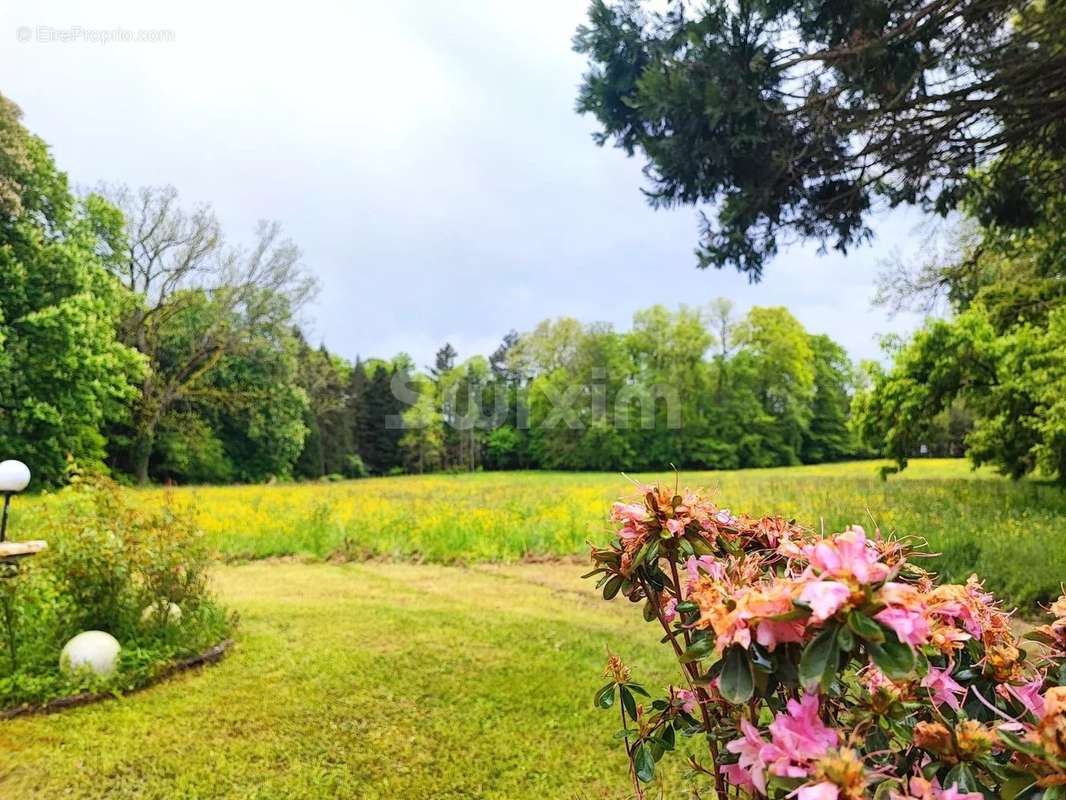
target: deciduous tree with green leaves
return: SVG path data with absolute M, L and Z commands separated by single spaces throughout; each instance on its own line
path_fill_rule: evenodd
M 140 483 L 147 481 L 159 423 L 176 405 L 207 386 L 208 378 L 226 356 L 240 356 L 286 336 L 297 311 L 312 296 L 316 284 L 300 263 L 300 252 L 292 242 L 282 238 L 279 224 L 262 222 L 256 227 L 254 243 L 249 249 L 227 244 L 216 216 L 208 205 L 183 210 L 174 187 L 146 187 L 134 192 L 122 186 L 101 189 L 126 215 L 126 236 L 109 258 L 115 276 L 137 300 L 125 316 L 120 327 L 121 340 L 144 356 L 149 366 L 140 384 L 140 396 L 131 409 L 128 452 L 124 465 Z M 187 325 L 190 313 L 196 316 L 196 326 Z
M 43 142 L 22 128 L 18 107 L 0 95 L 0 452 L 32 464 L 37 482 L 45 485 L 63 481 L 68 454 L 84 466 L 103 465 L 108 445 L 100 430 L 109 422 L 121 419 L 136 395 L 134 383 L 144 372 L 143 358 L 116 339 L 116 323 L 131 299 L 110 273 L 105 243 L 122 240 L 121 215 L 99 198 L 75 199 Z

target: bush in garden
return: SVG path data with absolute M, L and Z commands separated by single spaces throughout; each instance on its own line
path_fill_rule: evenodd
M 41 554 L 23 562 L 17 578 L 0 581 L 0 587 L 12 602 L 16 657 L 12 665 L 7 637 L 0 641 L 0 670 L 0 706 L 42 701 L 86 690 L 131 689 L 146 683 L 177 659 L 194 655 L 226 638 L 235 620 L 211 599 L 206 582 L 210 555 L 188 509 L 179 514 L 170 508 L 143 510 L 132 505 L 119 485 L 101 477 L 74 475 L 70 485 L 41 507 L 45 516 L 38 526 L 50 546 Z M 59 653 L 68 639 L 85 630 L 103 630 L 113 635 L 123 645 L 117 674 L 105 680 L 87 673 L 67 674 L 59 669 Z M 168 612 L 170 602 L 178 605 L 180 616 Z
M 698 494 L 647 488 L 641 502 L 613 506 L 619 537 L 607 548 L 593 548 L 594 571 L 606 600 L 621 596 L 642 605 L 644 620 L 662 628 L 663 643 L 677 655 L 682 682 L 653 700 L 617 656 L 612 656 L 594 704 L 618 714 L 634 792 L 639 799 L 665 753 L 676 749 L 679 735 L 703 739 L 707 751 L 690 759 L 698 798 L 701 782 L 712 787 L 707 796 L 847 800 L 869 797 L 897 800 L 1061 800 L 1066 788 L 1066 596 L 1050 607 L 1055 620 L 1027 635 L 1034 653 L 1027 653 L 1012 632 L 1008 616 L 974 576 L 963 585 L 939 584 L 913 560 L 921 555 L 913 541 L 868 536 L 857 526 L 833 536 L 819 536 L 784 519 L 735 516 Z

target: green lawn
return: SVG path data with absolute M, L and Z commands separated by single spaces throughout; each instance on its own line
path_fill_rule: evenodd
M 652 630 L 624 603 L 603 603 L 573 565 L 455 567 L 375 564 L 349 565 L 259 563 L 218 569 L 217 583 L 222 599 L 242 614 L 238 646 L 222 664 L 121 699 L 45 717 L 22 718 L 0 724 L 0 798 L 277 798 L 287 800 L 302 798 L 618 798 L 626 793 L 624 758 L 611 737 L 618 724 L 613 715 L 590 708 L 609 645 L 628 658 L 652 686 L 666 683 L 671 661 Z M 671 785 L 682 780 L 678 758 Z

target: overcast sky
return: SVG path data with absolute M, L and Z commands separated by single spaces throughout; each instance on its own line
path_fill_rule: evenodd
M 878 356 L 877 334 L 914 328 L 914 317 L 890 318 L 869 304 L 879 263 L 895 249 L 914 250 L 916 213 L 883 214 L 876 221 L 876 241 L 847 255 L 818 255 L 816 246 L 793 246 L 779 255 L 756 286 L 731 271 L 701 271 L 695 268 L 696 218 L 694 210 L 652 211 L 640 195 L 642 162 L 591 142 L 594 121 L 572 111 L 584 60 L 570 50 L 571 35 L 584 18 L 586 0 L 448 0 L 255 2 L 90 2 L 7 0 L 0 9 L 0 90 L 24 108 L 26 126 L 49 142 L 59 164 L 77 185 L 119 181 L 133 185 L 173 183 L 187 202 L 211 201 L 232 238 L 245 238 L 258 218 L 279 219 L 321 281 L 321 296 L 306 315 L 312 337 L 345 356 L 390 356 L 406 350 L 422 365 L 448 340 L 462 356 L 490 352 L 509 329 L 528 330 L 543 318 L 565 315 L 627 328 L 635 310 L 657 303 L 673 307 L 728 296 L 740 306 L 786 305 L 810 331 L 828 333 L 859 359 Z M 172 31 L 173 41 L 148 43 L 88 41 L 112 29 Z M 52 34 L 40 27 L 72 32 L 77 41 L 40 41 Z

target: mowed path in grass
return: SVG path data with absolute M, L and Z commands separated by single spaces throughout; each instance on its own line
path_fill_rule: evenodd
M 223 663 L 124 698 L 50 716 L 0 722 L 0 798 L 285 798 L 509 798 L 601 798 L 622 796 L 626 790 L 624 759 L 612 736 L 618 725 L 614 715 L 591 708 L 591 696 L 601 684 L 607 643 L 635 665 L 635 676 L 661 687 L 673 676 L 669 654 L 657 644 L 655 632 L 627 602 L 602 602 L 576 565 L 451 566 L 386 564 L 305 564 L 261 562 L 217 569 L 217 593 L 242 616 L 237 647 Z M 678 757 L 667 786 L 683 781 Z

